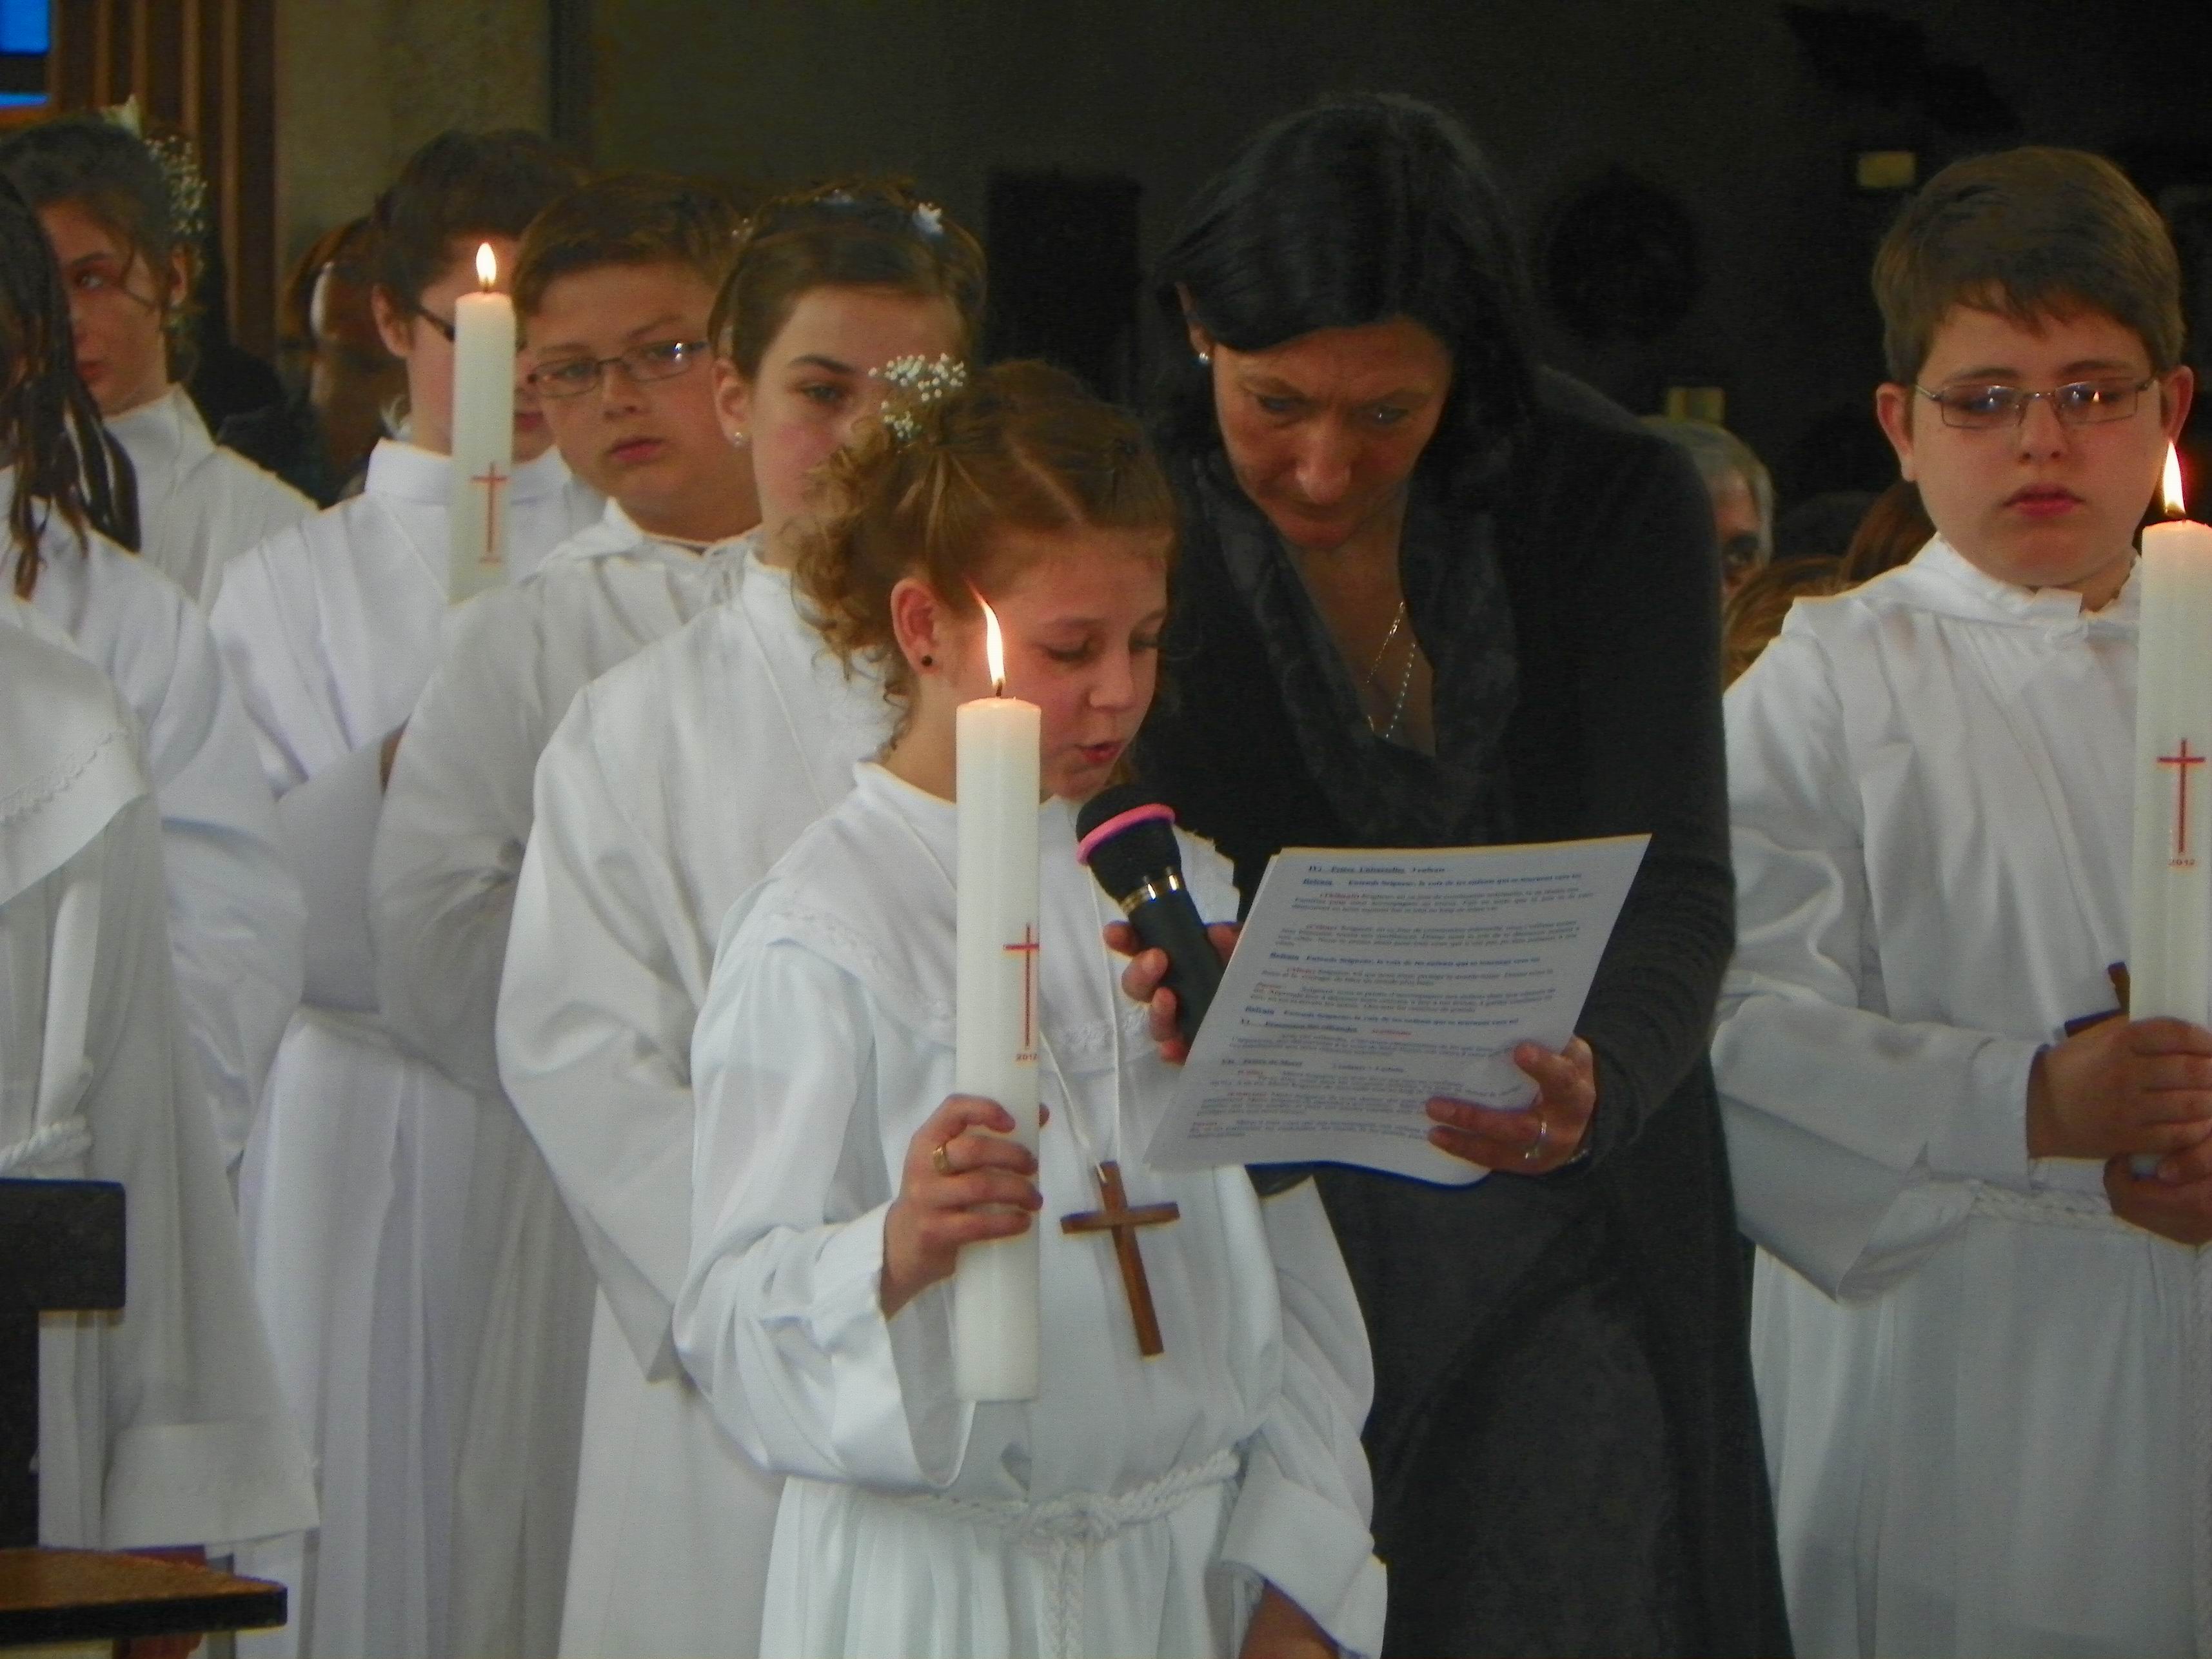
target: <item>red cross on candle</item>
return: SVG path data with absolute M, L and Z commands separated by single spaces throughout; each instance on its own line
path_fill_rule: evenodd
M 498 516 L 500 491 L 509 481 L 508 475 L 501 471 L 496 461 L 490 461 L 483 473 L 472 477 L 470 482 L 483 487 L 485 499 L 484 536 L 482 559 L 487 565 L 499 562 Z
M 1008 944 L 1002 948 L 1007 952 L 1021 956 L 1024 973 L 1024 986 L 1022 1052 L 1026 1056 L 1034 1048 L 1034 975 L 1039 946 L 1032 927 L 1025 926 L 1022 942 Z
M 2188 818 L 2191 768 L 2204 766 L 2207 757 L 2191 753 L 2185 737 L 2179 742 L 2176 754 L 2157 757 L 2157 764 L 2175 768 L 2177 786 L 2176 836 L 2170 867 L 2192 867 L 2196 861 L 2189 855 Z

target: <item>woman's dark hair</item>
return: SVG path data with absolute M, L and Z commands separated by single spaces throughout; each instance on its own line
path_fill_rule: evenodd
M 1527 277 L 1516 228 L 1488 162 L 1457 121 L 1431 106 L 1404 95 L 1376 94 L 1333 100 L 1267 127 L 1194 196 L 1156 270 L 1156 300 L 1171 344 L 1159 397 L 1165 446 L 1188 454 L 1220 445 L 1209 374 L 1183 347 L 1188 315 L 1231 350 L 1262 350 L 1322 328 L 1358 326 L 1403 315 L 1423 325 L 1449 349 L 1454 379 L 1441 423 L 1420 464 L 1449 474 L 1461 462 L 1482 455 L 1524 422 L 1534 400 Z
M 710 317 L 709 333 L 716 350 L 749 381 L 757 378 L 764 354 L 805 292 L 823 286 L 884 288 L 926 298 L 942 298 L 953 308 L 962 330 L 961 356 L 967 356 L 981 331 L 986 286 L 984 252 L 973 236 L 941 209 L 920 198 L 903 179 L 854 178 L 829 183 L 771 198 L 750 216 Z
M 0 458 L 12 462 L 15 474 L 7 527 L 19 557 L 13 590 L 20 599 L 31 598 L 39 576 L 40 533 L 47 517 L 56 511 L 81 537 L 88 527 L 134 548 L 138 538 L 135 480 L 129 461 L 105 428 L 97 405 L 76 371 L 71 323 L 60 273 L 41 225 L 20 191 L 0 176 Z
M 375 283 L 397 312 L 418 315 L 422 293 L 454 264 L 458 241 L 493 235 L 520 239 L 538 211 L 584 181 L 584 170 L 538 134 L 519 129 L 478 133 L 448 131 L 429 140 L 408 160 L 396 181 L 378 198 L 373 215 Z

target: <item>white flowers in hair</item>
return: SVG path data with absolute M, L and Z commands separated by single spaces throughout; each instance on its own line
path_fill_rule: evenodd
M 871 374 L 889 386 L 881 421 L 898 443 L 910 442 L 920 433 L 920 412 L 966 386 L 968 377 L 966 363 L 945 353 L 929 357 L 916 354 L 890 359 Z
M 943 210 L 935 204 L 924 203 L 916 206 L 912 216 L 915 228 L 921 234 L 933 239 L 941 237 L 943 234 Z
M 149 138 L 144 134 L 143 115 L 135 93 L 121 105 L 103 107 L 99 112 L 106 121 L 140 139 L 161 167 L 167 189 L 173 228 L 179 240 L 198 250 L 204 242 L 209 231 L 209 186 L 191 140 L 179 133 Z

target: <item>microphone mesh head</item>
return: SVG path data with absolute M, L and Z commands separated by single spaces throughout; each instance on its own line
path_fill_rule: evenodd
M 1123 784 L 1107 789 L 1085 804 L 1078 814 L 1076 826 L 1083 854 L 1102 886 L 1118 903 L 1150 878 L 1180 869 L 1180 850 L 1173 832 L 1173 812 L 1160 804 L 1140 785 Z M 1101 839 L 1092 840 L 1102 830 L 1106 832 Z M 1116 819 L 1128 820 L 1116 828 Z

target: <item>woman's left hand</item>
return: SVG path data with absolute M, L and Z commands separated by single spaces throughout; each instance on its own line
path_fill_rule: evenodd
M 1515 1065 L 1535 1082 L 1540 1092 L 1532 1106 L 1516 1110 L 1489 1108 L 1446 1097 L 1431 1098 L 1426 1110 L 1435 1124 L 1427 1134 L 1431 1143 L 1449 1154 L 1492 1171 L 1536 1176 L 1557 1170 L 1579 1155 L 1596 1102 L 1594 1054 L 1586 1042 L 1577 1036 L 1557 1054 L 1534 1043 L 1522 1043 L 1514 1052 Z

